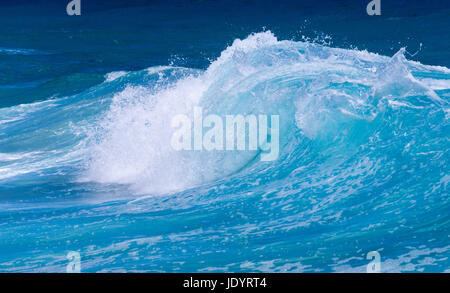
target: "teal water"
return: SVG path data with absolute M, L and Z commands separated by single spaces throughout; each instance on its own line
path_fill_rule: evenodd
M 280 5 L 269 1 L 257 6 L 254 1 L 237 2 L 181 1 L 158 2 L 130 1 L 127 6 L 112 0 L 107 7 L 94 1 L 84 4 L 81 18 L 65 16 L 65 2 L 37 1 L 32 4 L 18 1 L 1 3 L 0 22 L 0 272 L 66 272 L 68 251 L 80 252 L 82 272 L 365 272 L 370 250 L 380 252 L 382 272 L 443 272 L 449 269 L 449 104 L 450 92 L 449 7 L 443 2 L 383 1 L 383 15 L 377 18 L 365 16 L 365 2 L 354 6 L 351 1 L 290 2 Z M 280 155 L 276 161 L 262 162 L 248 152 L 176 152 L 170 146 L 172 116 L 190 112 L 197 105 L 210 114 L 280 114 Z

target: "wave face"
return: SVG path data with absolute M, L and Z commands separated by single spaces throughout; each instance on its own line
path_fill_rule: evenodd
M 306 42 L 280 41 L 269 30 L 235 42 L 204 70 L 167 66 L 132 72 L 114 72 L 107 75 L 103 83 L 73 96 L 0 109 L 0 215 L 4 221 L 0 233 L 0 271 L 65 271 L 67 251 L 80 251 L 83 271 L 135 271 L 170 272 L 182 271 L 287 272 L 366 272 L 368 251 L 380 251 L 383 272 L 415 271 L 420 272 L 442 272 L 449 268 L 449 202 L 448 198 L 450 69 L 407 61 L 403 48 L 391 58 L 363 51 L 339 49 Z M 268 162 L 255 161 L 256 152 L 222 151 L 174 151 L 169 143 L 172 135 L 171 118 L 179 114 L 191 115 L 195 106 L 202 107 L 205 114 L 263 114 L 280 116 L 280 153 L 277 160 Z

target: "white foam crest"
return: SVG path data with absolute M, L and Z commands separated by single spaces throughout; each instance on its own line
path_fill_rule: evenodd
M 114 71 L 116 72 L 111 72 L 106 74 L 105 76 L 105 80 L 106 82 L 110 82 L 115 80 L 127 74 L 129 72 L 123 71 Z
M 48 99 L 50 100 L 36 102 L 28 104 L 21 104 L 10 107 L 4 108 L 0 108 L 0 125 L 24 119 L 30 114 L 41 110 L 53 107 L 57 104 L 55 104 L 56 99 Z
M 239 39 L 234 40 L 233 44 L 225 49 L 217 60 L 211 63 L 206 73 L 209 74 L 214 74 L 217 69 L 227 62 L 233 59 L 238 59 L 238 62 L 241 56 L 246 54 L 249 52 L 278 43 L 277 39 L 271 31 L 264 31 L 266 32 L 256 33 L 252 34 L 243 40 Z
M 106 116 L 92 135 L 97 142 L 90 149 L 87 172 L 81 180 L 111 183 L 130 184 L 135 192 L 157 194 L 184 189 L 225 176 L 241 167 L 247 162 L 249 154 L 242 156 L 229 155 L 230 159 L 225 162 L 220 157 L 216 157 L 213 153 L 203 152 L 176 151 L 171 146 L 171 138 L 174 131 L 170 124 L 173 117 L 183 114 L 193 119 L 193 108 L 201 103 L 207 91 L 219 84 L 219 88 L 215 88 L 213 98 L 217 98 L 219 93 L 232 85 L 243 77 L 230 74 L 229 68 L 223 68 L 225 64 L 235 58 L 237 54 L 245 54 L 271 44 L 278 42 L 271 32 L 250 35 L 246 40 L 235 40 L 232 46 L 228 47 L 217 60 L 212 63 L 206 72 L 198 76 L 188 76 L 175 82 L 166 82 L 170 75 L 165 71 L 176 70 L 176 67 L 164 67 L 160 66 L 147 69 L 148 74 L 157 74 L 160 86 L 156 89 L 143 86 L 129 86 L 114 96 L 111 106 Z
M 421 78 L 420 81 L 422 83 L 433 90 L 443 90 L 450 89 L 450 79 L 443 79 L 425 78 Z
M 84 179 L 107 183 L 114 183 L 131 184 L 139 192 L 151 192 L 160 193 L 184 188 L 196 182 L 198 168 L 195 160 L 190 161 L 185 158 L 183 154 L 172 149 L 170 141 L 173 130 L 170 124 L 171 118 L 179 114 L 189 115 L 194 106 L 198 104 L 201 97 L 206 88 L 202 79 L 194 77 L 188 77 L 179 81 L 174 85 L 156 92 L 142 86 L 134 87 L 129 86 L 114 96 L 109 112 L 100 125 L 100 131 L 96 132 L 98 143 L 93 146 L 90 153 L 89 169 Z

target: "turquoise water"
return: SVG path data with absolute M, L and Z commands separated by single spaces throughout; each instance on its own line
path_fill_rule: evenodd
M 257 5 L 253 2 L 159 2 L 131 1 L 127 7 L 113 0 L 106 7 L 93 1 L 83 6 L 83 15 L 78 18 L 65 16 L 65 3 L 40 1 L 33 4 L 19 2 L 3 4 L 0 14 L 0 272 L 66 272 L 68 251 L 80 252 L 82 272 L 366 272 L 367 252 L 379 251 L 382 272 L 443 272 L 449 269 L 449 114 L 450 80 L 448 6 L 438 0 L 424 6 L 419 2 L 384 3 L 382 16 L 376 18 L 365 16 L 365 3 L 353 6 L 350 1 L 325 1 L 319 6 L 312 2 Z M 280 116 L 280 155 L 276 161 L 262 162 L 252 152 L 176 152 L 170 145 L 172 116 L 191 112 L 196 105 L 213 114 L 263 114 Z

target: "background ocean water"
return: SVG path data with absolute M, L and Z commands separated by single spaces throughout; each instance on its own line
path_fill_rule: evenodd
M 82 272 L 365 272 L 370 250 L 380 252 L 383 272 L 443 272 L 449 270 L 449 184 L 450 8 L 447 1 L 382 1 L 382 15 L 370 17 L 364 12 L 368 1 L 204 1 L 112 1 L 82 1 L 82 17 L 68 17 L 64 11 L 68 1 L 1 1 L 0 11 L 0 272 L 66 272 L 68 251 L 80 252 Z M 190 114 L 194 106 L 201 106 L 207 114 L 280 114 L 280 157 L 274 162 L 260 162 L 252 152 L 175 152 L 170 145 L 170 118 L 178 114 Z

